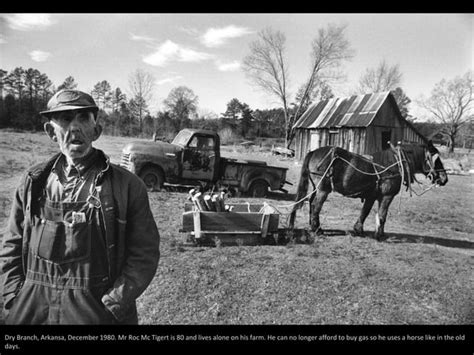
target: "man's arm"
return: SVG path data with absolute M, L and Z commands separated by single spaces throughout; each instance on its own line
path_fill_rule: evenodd
M 0 269 L 3 279 L 3 304 L 4 312 L 7 314 L 12 302 L 20 290 L 25 279 L 25 274 L 23 269 L 22 256 L 22 247 L 24 223 L 24 203 L 23 199 L 25 184 L 25 179 L 22 179 L 20 186 L 16 189 L 9 218 L 8 224 L 4 231 L 2 241 L 2 248 L 0 252 L 0 256 L 1 264 Z
M 142 181 L 137 179 L 133 181 L 130 189 L 127 210 L 127 216 L 125 236 L 125 256 L 124 265 L 120 274 L 114 283 L 113 287 L 103 296 L 102 301 L 109 310 L 120 321 L 125 317 L 129 308 L 147 287 L 152 280 L 156 272 L 160 255 L 159 248 L 160 236 L 153 216 L 150 208 L 148 196 L 146 188 Z

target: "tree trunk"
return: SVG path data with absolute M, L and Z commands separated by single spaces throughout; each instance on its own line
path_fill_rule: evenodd
M 451 153 L 455 152 L 454 151 L 455 139 L 455 133 L 453 136 L 453 134 L 449 136 L 449 148 L 448 152 Z
M 291 122 L 288 122 L 288 120 L 285 138 L 285 146 L 288 150 L 291 144 L 292 140 L 292 126 Z

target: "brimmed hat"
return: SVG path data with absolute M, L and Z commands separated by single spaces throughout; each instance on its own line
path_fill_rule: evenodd
M 46 115 L 57 112 L 73 110 L 86 109 L 91 109 L 96 114 L 98 110 L 98 106 L 96 104 L 94 100 L 89 94 L 76 90 L 65 89 L 58 92 L 50 99 L 47 105 L 47 110 L 39 113 L 43 115 Z

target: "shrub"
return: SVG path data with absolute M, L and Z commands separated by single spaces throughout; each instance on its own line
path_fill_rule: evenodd
M 221 129 L 218 133 L 220 137 L 221 143 L 222 144 L 226 145 L 230 144 L 234 144 L 238 142 L 239 138 L 235 131 L 228 127 Z

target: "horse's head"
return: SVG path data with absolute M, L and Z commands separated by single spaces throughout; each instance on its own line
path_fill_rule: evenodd
M 437 185 L 444 186 L 448 182 L 448 178 L 447 174 L 440 157 L 438 149 L 433 145 L 432 141 L 429 141 L 427 146 L 426 153 L 426 160 L 425 160 L 427 167 L 425 170 L 425 175 L 430 179 L 432 183 Z

